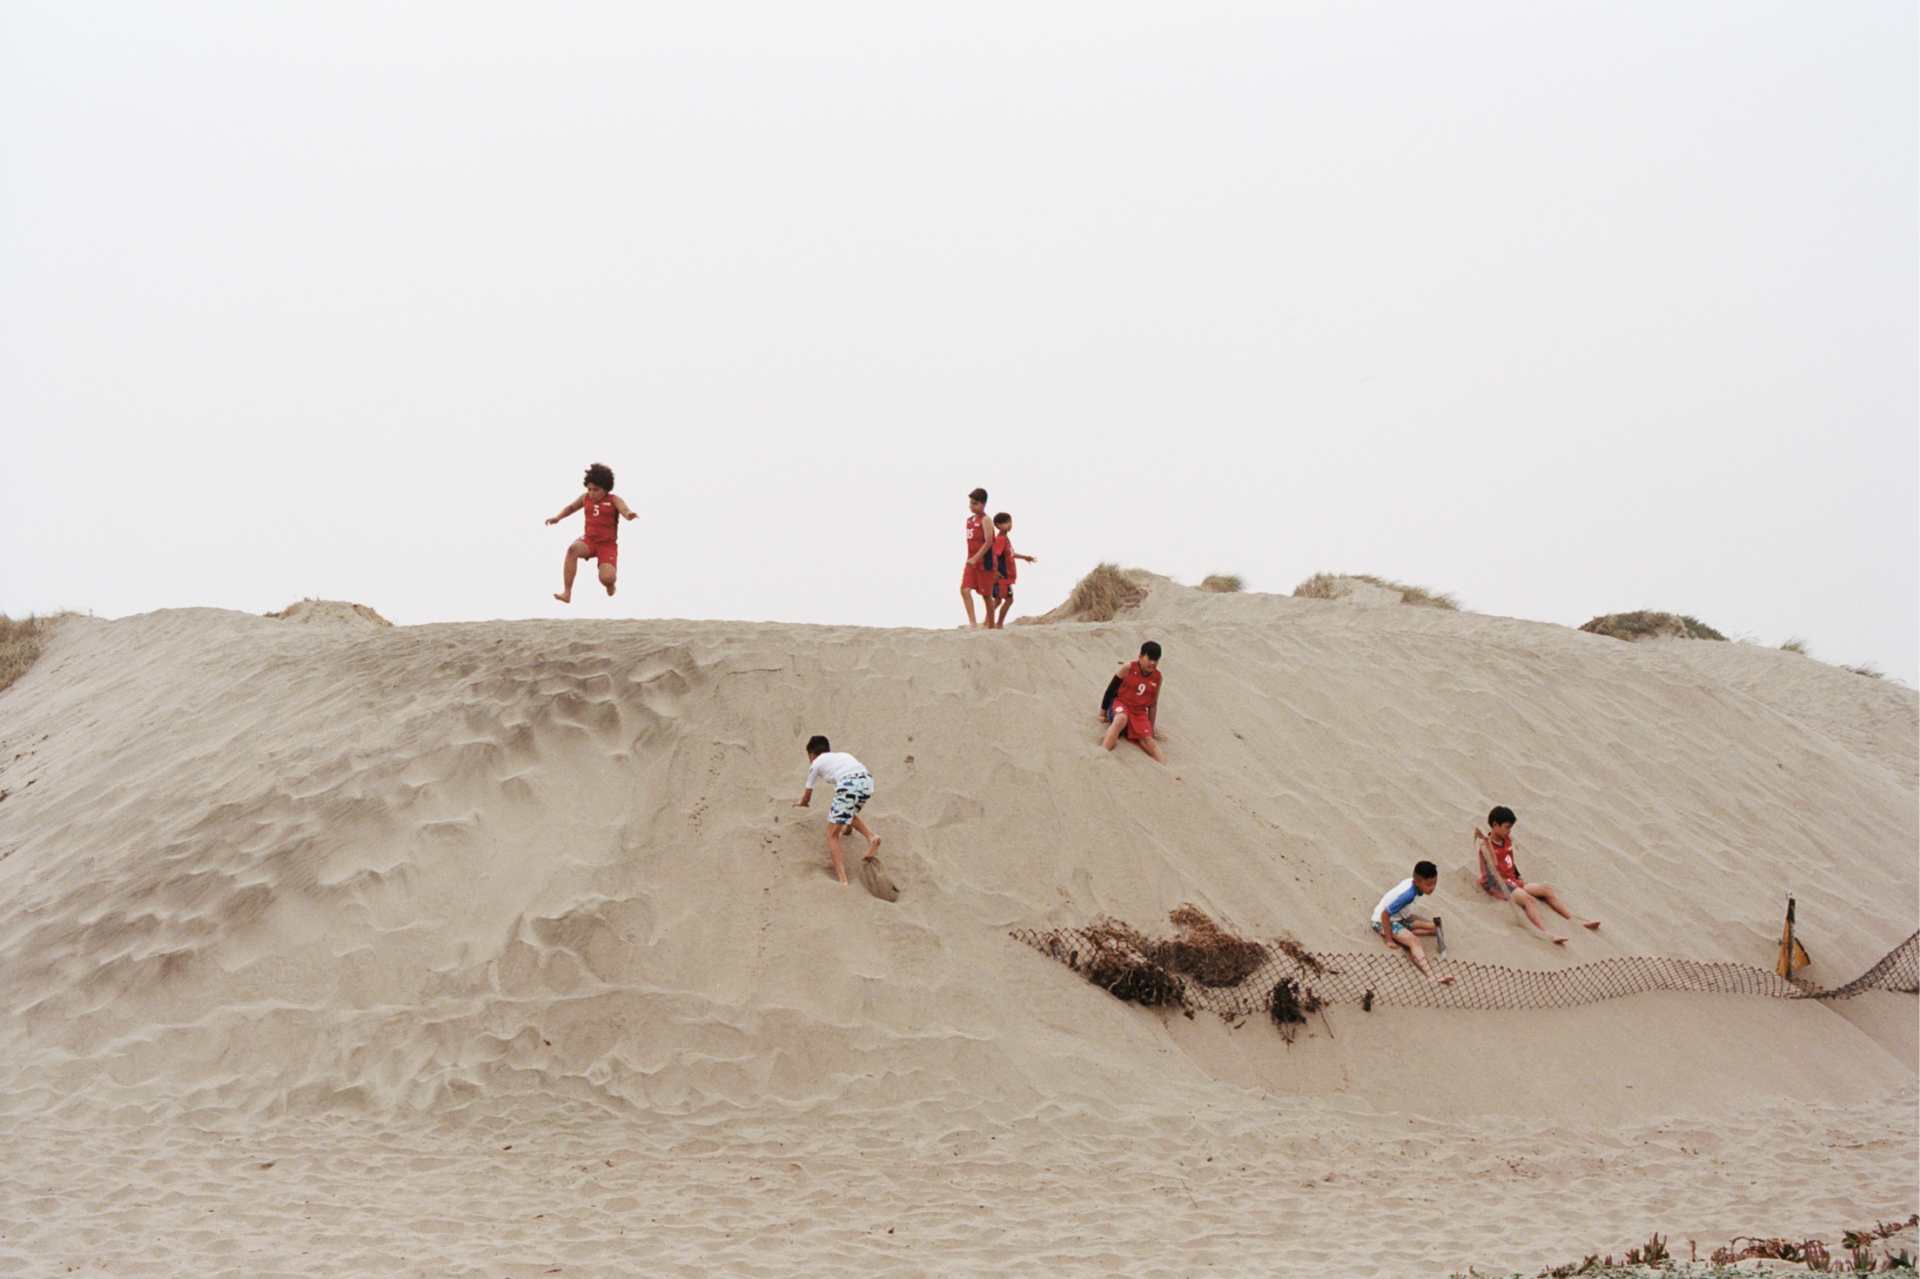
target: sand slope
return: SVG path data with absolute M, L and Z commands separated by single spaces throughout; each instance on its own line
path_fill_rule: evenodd
M 1916 927 L 1916 694 L 1790 654 L 1706 642 L 1633 645 L 1539 624 L 1422 609 L 1191 592 L 1162 581 L 1135 617 L 987 634 L 683 622 L 312 625 L 198 609 L 67 623 L 0 705 L 0 1148 L 61 1188 L 7 1190 L 0 1259 L 171 1267 L 216 1254 L 237 1273 L 632 1273 L 639 1257 L 666 1273 L 1002 1273 L 1007 1255 L 1049 1256 L 1042 1273 L 1272 1273 L 1275 1246 L 1334 1273 L 1415 1273 L 1563 1261 L 1667 1232 L 1830 1232 L 1913 1211 L 1915 999 L 1881 994 L 1839 1006 L 1670 993 L 1545 1014 L 1335 1009 L 1289 1048 L 1270 1029 L 1124 1006 L 1006 935 L 1008 927 L 1116 916 L 1150 927 L 1186 900 L 1255 937 L 1285 931 L 1318 951 L 1363 950 L 1367 909 L 1418 855 L 1437 860 L 1454 958 L 1535 968 L 1641 953 L 1767 965 L 1789 890 L 1822 983 L 1850 979 Z M 813 731 L 870 765 L 897 904 L 832 882 L 820 807 L 793 811 Z M 1554 949 L 1467 884 L 1468 832 L 1494 801 L 1519 809 L 1522 864 L 1606 925 Z M 1167 772 L 1133 749 L 1101 753 L 1093 713 L 1105 676 L 1147 636 L 1165 644 Z M 1340 1241 L 1395 1232 L 1390 1248 Z

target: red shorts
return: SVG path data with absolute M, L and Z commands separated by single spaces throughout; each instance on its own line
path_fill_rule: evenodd
M 1125 737 L 1133 741 L 1141 741 L 1155 736 L 1149 710 L 1137 710 L 1117 700 L 1112 705 L 1113 716 L 1118 717 L 1124 714 L 1126 721 Z
M 617 567 L 618 548 L 617 541 L 609 540 L 604 542 L 583 538 L 580 541 L 588 548 L 584 558 L 595 559 L 604 565 Z
M 991 597 L 998 576 L 982 565 L 968 564 L 964 566 L 961 587 L 962 591 L 973 591 Z

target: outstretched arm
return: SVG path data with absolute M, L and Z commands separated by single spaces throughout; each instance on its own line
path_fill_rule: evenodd
M 552 525 L 583 508 L 584 497 L 577 497 L 557 515 L 546 520 L 545 524 Z
M 808 807 L 813 788 L 809 787 L 804 790 L 800 799 L 794 802 L 791 806 L 798 807 Z
M 622 517 L 630 521 L 637 518 L 636 513 L 631 510 L 623 498 L 616 495 L 612 499 L 616 509 Z

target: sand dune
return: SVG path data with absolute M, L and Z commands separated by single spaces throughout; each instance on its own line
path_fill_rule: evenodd
M 976 633 L 682 622 L 502 622 L 390 628 L 337 608 L 274 619 L 195 609 L 63 624 L 36 667 L 0 699 L 0 1152 L 22 1173 L 1 1197 L 0 1260 L 30 1273 L 1003 1274 L 1014 1257 L 1039 1274 L 1407 1274 L 1554 1264 L 1646 1238 L 1837 1232 L 1915 1211 L 1915 997 L 1884 993 L 1833 1004 L 1666 993 L 1547 1013 L 1332 1008 L 1298 1037 L 1123 1005 L 1007 934 L 1112 915 L 1151 928 L 1186 901 L 1249 937 L 1287 933 L 1315 951 L 1362 951 L 1370 906 L 1418 855 L 1437 860 L 1453 959 L 1541 970 L 1629 954 L 1768 965 L 1789 891 L 1822 984 L 1852 978 L 1916 928 L 1920 706 L 1913 691 L 1774 650 L 1690 641 L 1632 645 L 1543 624 L 1400 606 L 1200 592 L 1153 578 L 1149 599 L 1120 621 Z M 820 808 L 793 810 L 814 731 L 870 765 L 897 904 L 833 882 Z M 1467 835 L 1495 801 L 1519 810 L 1522 864 L 1606 924 L 1553 948 L 1469 885 Z M 1107 673 L 1149 636 L 1165 645 L 1167 770 L 1130 748 L 1102 753 L 1093 712 Z

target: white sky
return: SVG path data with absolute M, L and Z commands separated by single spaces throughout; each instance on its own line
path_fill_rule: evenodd
M 1314 571 L 1370 572 L 1453 592 L 1474 610 L 1575 624 L 1601 612 L 1666 608 L 1769 644 L 1804 635 L 1818 658 L 1920 674 L 1920 32 L 1913 3 L 1120 4 L 0 4 L 0 611 L 128 613 L 196 604 L 265 612 L 309 595 L 368 603 L 396 622 L 542 616 L 723 618 L 955 626 L 966 490 L 980 483 L 1015 517 L 1023 613 L 1045 610 L 1099 560 L 1284 593 Z M 642 520 L 622 527 L 622 593 L 550 601 L 577 520 L 548 529 L 591 460 L 608 461 Z

